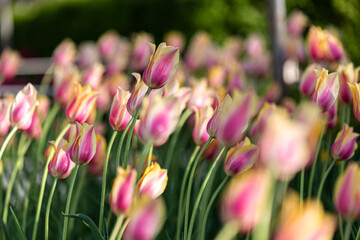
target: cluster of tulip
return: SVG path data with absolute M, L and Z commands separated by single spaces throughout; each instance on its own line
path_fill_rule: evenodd
M 198 33 L 193 38 L 184 54 L 184 62 L 180 57 L 184 47 L 184 36 L 178 32 L 172 32 L 165 36 L 165 42 L 156 47 L 150 34 L 144 33 L 136 34 L 131 42 L 112 31 L 105 33 L 96 44 L 89 42 L 81 44 L 78 49 L 70 39 L 64 40 L 53 52 L 53 61 L 38 90 L 30 82 L 14 97 L 9 93 L 0 99 L 0 166 L 1 182 L 0 195 L 2 219 L 0 236 L 8 239 L 13 228 L 23 240 L 30 233 L 34 239 L 78 238 L 147 240 L 156 238 L 195 239 L 232 239 L 239 234 L 256 240 L 273 239 L 330 239 L 337 237 L 346 240 L 353 236 L 360 240 L 360 232 L 356 220 L 360 218 L 360 189 L 357 182 L 360 178 L 360 167 L 353 159 L 359 135 L 349 126 L 351 118 L 349 105 L 353 104 L 354 117 L 360 122 L 360 70 L 346 60 L 345 51 L 340 41 L 331 33 L 318 27 L 310 27 L 307 40 L 308 54 L 301 38 L 308 21 L 303 14 L 297 12 L 291 15 L 288 25 L 289 39 L 287 58 L 296 58 L 298 62 L 306 62 L 307 54 L 311 63 L 303 73 L 299 85 L 302 101 L 287 97 L 280 100 L 280 87 L 268 80 L 270 59 L 261 37 L 253 35 L 246 40 L 243 54 L 241 38 L 231 37 L 221 46 L 214 44 L 206 33 Z M 11 50 L 4 50 L 0 60 L 1 80 L 9 81 L 22 63 L 19 54 Z M 22 197 L 11 198 L 18 173 L 25 182 Z M 96 179 L 83 196 L 86 179 Z M 53 105 L 46 94 L 51 85 L 53 90 Z M 75 223 L 84 228 L 90 228 L 91 232 L 74 230 Z M 63 224 L 59 223 L 54 207 L 62 213 Z M 131 74 L 136 82 L 132 83 L 126 71 L 143 72 Z M 42 213 L 44 195 L 47 196 L 46 211 Z M 341 129 L 333 140 L 332 134 L 340 124 Z M 219 199 L 219 211 L 213 211 L 213 205 Z M 88 165 L 89 177 L 80 165 Z M 217 215 L 223 224 L 221 228 L 217 228 Z M 224 171 L 217 172 L 222 159 Z M 16 214 L 21 210 L 23 214 L 20 222 Z M 37 179 L 43 168 L 39 189 Z M 46 192 L 47 182 L 52 184 L 51 190 Z M 74 222 L 71 218 L 79 219 L 86 223 Z M 331 211 L 339 213 L 338 221 Z M 81 208 L 79 201 L 90 207 Z M 336 184 L 329 176 L 337 177 Z M 13 218 L 8 221 L 9 209 Z M 111 187 L 107 184 L 109 179 L 113 181 Z M 31 221 L 26 218 L 32 212 Z M 66 114 L 57 114 L 61 109 Z M 328 200 L 333 192 L 333 201 Z M 52 204 L 54 195 L 57 204 Z M 12 151 L 17 145 L 19 151 Z M 48 178 L 48 173 L 55 178 Z

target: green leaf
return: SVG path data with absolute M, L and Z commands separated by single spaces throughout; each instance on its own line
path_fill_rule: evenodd
M 0 237 L 6 236 L 5 237 L 5 239 L 10 239 L 10 236 L 7 228 L 3 222 L 1 220 L 0 222 L 1 226 Z
M 69 214 L 67 215 L 63 213 L 61 214 L 66 217 L 78 219 L 82 220 L 82 221 L 86 226 L 90 228 L 92 233 L 95 238 L 95 239 L 100 240 L 105 240 L 105 239 L 101 234 L 99 230 L 96 225 L 91 218 L 84 214 Z
M 108 235 L 108 228 L 106 219 L 104 218 L 103 224 L 104 222 L 103 231 L 103 235 L 105 239 L 106 240 L 108 240 L 109 236 Z
M 27 239 L 25 234 L 22 229 L 16 216 L 13 210 L 12 206 L 10 206 L 10 210 L 13 218 L 14 218 L 15 223 L 19 236 L 20 234 L 20 238 L 21 240 L 25 240 Z

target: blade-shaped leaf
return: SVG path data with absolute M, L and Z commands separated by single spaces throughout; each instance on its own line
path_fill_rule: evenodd
M 13 218 L 14 218 L 15 225 L 16 227 L 21 240 L 25 240 L 27 239 L 25 234 L 22 229 L 18 220 L 14 212 L 12 207 L 10 205 L 10 210 Z
M 71 214 L 65 215 L 67 214 L 61 213 L 66 217 L 73 218 L 82 220 L 82 221 L 86 226 L 90 228 L 92 233 L 95 238 L 95 239 L 100 240 L 105 240 L 103 236 L 101 234 L 99 230 L 96 225 L 91 218 L 84 214 Z
M 105 239 L 106 240 L 108 240 L 109 236 L 108 235 L 108 231 L 107 222 L 105 218 L 104 217 L 104 221 L 102 222 L 104 222 L 103 231 L 103 235 Z

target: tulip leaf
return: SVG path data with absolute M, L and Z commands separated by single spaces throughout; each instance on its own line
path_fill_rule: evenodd
M 9 231 L 8 230 L 5 224 L 1 221 L 0 222 L 1 226 L 0 230 L 1 229 L 0 233 L 0 237 L 6 236 L 5 237 L 5 239 L 10 239 Z
M 89 227 L 92 233 L 96 240 L 105 240 L 105 239 L 101 234 L 99 230 L 96 225 L 91 218 L 84 214 L 71 214 L 65 215 L 67 214 L 61 213 L 66 217 L 73 218 L 82 220 L 83 223 L 88 227 Z
M 10 211 L 14 220 L 17 231 L 20 236 L 20 238 L 21 240 L 25 240 L 27 239 L 25 234 L 22 229 L 18 220 L 14 212 L 12 207 L 10 205 Z
M 108 228 L 106 219 L 104 218 L 103 224 L 104 222 L 103 231 L 103 235 L 105 239 L 106 240 L 108 240 L 109 236 L 108 235 Z

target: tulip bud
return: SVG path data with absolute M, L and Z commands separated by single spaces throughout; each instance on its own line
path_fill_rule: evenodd
M 276 105 L 272 103 L 272 104 L 265 102 L 263 106 L 260 110 L 258 115 L 253 123 L 253 124 L 249 132 L 251 137 L 257 138 L 262 134 L 266 126 L 267 121 L 272 112 L 276 109 L 277 109 L 277 106 Z
M 155 51 L 156 46 L 154 44 L 150 44 L 152 55 L 149 63 L 142 76 L 145 84 L 149 87 L 156 89 L 163 87 L 167 82 L 174 74 L 177 68 L 179 61 L 179 50 L 171 46 L 166 46 L 166 43 L 161 43 Z
M 357 163 L 351 162 L 347 167 L 344 173 L 338 177 L 335 185 L 334 196 L 333 200 L 337 211 L 341 216 L 347 220 L 351 220 L 352 221 L 360 218 L 360 202 L 359 195 L 360 193 L 358 185 L 360 180 L 360 171 L 359 167 Z
M 113 100 L 110 111 L 109 121 L 112 128 L 117 131 L 124 131 L 131 118 L 131 116 L 128 111 L 126 106 L 129 98 L 131 94 L 127 91 L 122 90 L 119 86 L 116 94 Z
M 166 217 L 166 208 L 164 200 L 160 198 L 154 200 L 146 199 L 146 197 L 143 197 L 132 212 L 131 217 L 127 226 L 124 233 L 123 240 L 148 240 L 155 239 L 156 235 L 160 232 Z
M 356 119 L 360 122 L 360 83 L 353 83 L 355 84 L 348 83 L 349 86 L 351 90 L 353 98 L 353 112 Z
M 75 91 L 71 100 L 66 110 L 66 115 L 67 119 L 71 122 L 75 122 L 84 123 L 90 115 L 91 111 L 95 111 L 95 105 L 97 96 L 97 92 L 93 91 L 92 90 L 90 86 L 86 86 L 82 87 L 79 83 L 76 83 L 75 87 Z
M 83 77 L 83 81 L 84 85 L 88 85 L 93 89 L 97 89 L 99 86 L 101 82 L 103 73 L 104 73 L 104 69 L 103 65 L 99 63 L 95 63 L 95 64 L 87 69 L 84 73 Z
M 78 82 L 80 78 L 80 74 L 78 72 L 76 68 L 61 68 L 57 67 L 54 71 L 54 96 L 55 100 L 59 103 L 62 109 L 66 109 L 67 106 L 73 94 L 76 87 L 76 82 Z
M 326 127 L 328 129 L 332 129 L 336 127 L 338 123 L 338 116 L 337 118 L 338 110 L 338 102 L 336 102 L 325 114 L 327 118 L 327 122 Z
M 91 41 L 87 41 L 80 43 L 77 56 L 76 58 L 78 63 L 81 68 L 87 68 L 91 66 L 97 62 L 100 61 L 100 58 L 96 43 L 95 43 Z
M 14 103 L 12 105 L 10 115 L 10 121 L 12 126 L 16 126 L 19 130 L 24 130 L 30 127 L 31 123 L 32 116 L 38 103 L 37 100 L 37 92 L 33 85 L 29 82 L 21 91 L 17 93 Z
M 287 27 L 290 34 L 290 35 L 295 36 L 300 36 L 302 35 L 304 30 L 307 25 L 308 21 L 308 18 L 300 11 L 293 11 L 290 15 L 288 21 Z
M 224 170 L 227 175 L 232 176 L 237 175 L 247 170 L 252 167 L 255 162 L 257 161 L 259 153 L 258 147 L 255 145 L 251 144 L 250 140 L 246 137 L 245 140 L 239 143 L 234 147 L 229 150 L 226 157 L 224 166 Z
M 332 239 L 337 226 L 335 216 L 325 212 L 321 203 L 313 200 L 304 203 L 303 208 L 300 207 L 298 194 L 292 193 L 286 199 L 282 205 L 278 226 L 272 239 L 277 240 L 307 240 L 314 239 L 319 240 Z
M 149 42 L 153 42 L 153 36 L 147 33 L 139 33 L 133 36 L 133 47 L 130 60 L 130 69 L 134 70 L 135 71 L 143 71 L 147 65 L 149 61 L 150 57 L 152 53 L 150 47 L 149 49 L 148 44 Z
M 109 30 L 111 31 L 108 31 L 101 36 L 98 41 L 98 45 L 99 51 L 102 57 L 106 59 L 110 59 L 111 58 L 113 53 L 115 52 L 117 44 L 119 41 L 119 36 L 115 31 Z
M 0 59 L 0 76 L 3 76 L 5 80 L 13 78 L 18 70 L 19 67 L 21 62 L 21 57 L 19 53 L 18 52 L 7 48 L 2 53 Z
M 137 73 L 136 73 L 131 74 L 135 77 L 137 82 L 135 86 L 134 90 L 131 94 L 127 102 L 127 109 L 129 113 L 133 116 L 135 115 L 138 108 L 142 102 L 148 88 L 141 79 L 141 75 Z
M 228 89 L 228 92 L 233 93 L 234 90 L 243 91 L 245 87 L 245 78 L 242 69 L 239 67 L 241 66 L 235 65 L 237 66 L 233 67 L 230 69 L 228 81 L 229 81 L 227 89 Z
M 343 56 L 344 54 L 344 50 L 341 42 L 334 36 L 325 30 L 325 34 L 327 43 L 328 57 L 328 60 L 332 61 L 336 61 L 340 60 Z
M 209 138 L 209 134 L 207 132 L 206 128 L 209 121 L 213 114 L 213 110 L 211 106 L 204 106 L 200 111 L 200 113 L 196 108 L 195 113 L 195 125 L 192 134 L 193 139 L 196 144 L 201 146 L 205 144 Z
M 208 122 L 207 126 L 207 130 L 208 134 L 212 137 L 216 137 L 217 132 L 219 123 L 218 124 L 221 113 L 225 111 L 224 109 L 229 108 L 232 102 L 231 96 L 227 94 L 222 102 L 220 106 L 219 105 L 219 99 L 217 99 L 215 107 L 215 110 L 212 116 Z
M 319 77 L 319 72 L 320 66 L 316 64 L 312 64 L 308 66 L 304 72 L 300 81 L 300 87 L 299 85 L 300 91 L 301 93 L 306 96 L 310 96 L 314 93 L 316 84 Z
M 13 101 L 6 98 L 1 98 L 0 101 L 0 136 L 5 136 L 7 133 L 9 129 L 10 125 L 10 112 L 11 106 Z
M 175 130 L 177 126 L 180 117 L 179 104 L 177 98 L 173 97 L 163 98 L 157 95 L 153 95 L 149 98 L 145 99 L 143 108 L 140 114 L 140 118 L 141 120 L 139 128 L 139 135 L 140 139 L 144 142 L 151 142 L 155 146 L 159 146 L 165 143 L 168 138 Z
M 218 65 L 210 68 L 208 74 L 208 78 L 209 86 L 215 88 L 223 86 L 225 80 L 226 74 L 225 68 L 222 68 L 224 67 Z
M 60 179 L 64 179 L 68 177 L 70 174 L 72 170 L 75 165 L 71 160 L 68 151 L 69 146 L 67 142 L 67 141 L 62 139 L 59 144 L 58 146 L 55 146 L 54 142 L 50 142 L 55 151 L 55 153 L 53 157 L 50 161 L 48 166 L 48 170 L 51 175 Z
M 202 158 L 210 160 L 214 160 L 217 156 L 219 153 L 221 149 L 221 147 L 217 140 L 215 139 L 216 138 L 212 139 L 204 151 L 202 155 Z M 201 146 L 201 148 L 200 151 L 202 148 Z
M 349 64 L 345 66 L 339 66 L 338 70 L 337 71 L 339 75 L 340 88 L 339 91 L 339 99 L 343 102 L 347 104 L 350 104 L 352 101 L 352 95 L 351 90 L 348 84 L 349 83 L 353 84 L 357 82 L 356 81 L 354 75 L 354 68 L 352 63 Z
M 106 140 L 102 135 L 98 134 L 96 134 L 96 152 L 94 156 L 91 160 L 88 166 L 88 169 L 91 174 L 95 176 L 101 175 L 103 171 L 106 154 L 107 147 Z
M 144 173 L 139 181 L 137 185 L 138 193 L 140 195 L 144 194 L 148 196 L 153 199 L 155 199 L 159 197 L 165 190 L 167 184 L 168 178 L 166 169 L 161 169 L 160 165 L 157 162 L 149 167 L 147 167 Z
M 183 112 L 186 107 L 186 106 L 190 99 L 191 95 L 191 89 L 187 87 L 182 87 L 172 96 L 174 96 L 178 99 L 179 105 L 179 111 L 182 112 Z
M 185 36 L 179 31 L 171 31 L 167 33 L 166 33 L 164 37 L 164 39 L 167 45 L 172 46 L 178 48 L 180 48 L 179 49 L 181 53 L 184 48 L 185 42 Z
M 359 134 L 353 132 L 353 127 L 350 127 L 344 123 L 342 131 L 340 131 L 337 135 L 334 143 L 331 149 L 332 156 L 336 159 L 339 160 L 346 160 L 351 158 L 354 154 L 357 148 L 357 144 L 356 141 L 359 136 Z
M 187 67 L 188 68 L 193 72 L 197 71 L 197 70 L 205 65 L 206 58 L 211 44 L 211 38 L 208 33 L 202 32 L 200 32 L 195 35 L 194 35 L 189 44 L 185 57 L 185 63 Z
M 238 175 L 231 179 L 223 193 L 220 204 L 220 217 L 223 222 L 233 221 L 237 224 L 239 233 L 249 233 L 257 224 L 263 216 L 267 199 L 270 189 L 270 176 L 264 169 L 257 169 L 255 170 L 250 170 L 240 175 Z
M 70 65 L 74 62 L 76 55 L 76 49 L 75 45 L 73 41 L 69 39 L 65 39 L 57 46 L 53 54 L 54 62 L 62 67 L 66 67 Z
M 309 30 L 307 41 L 308 43 L 309 54 L 312 59 L 317 60 L 323 60 L 326 58 L 327 52 L 327 46 L 326 37 L 324 31 L 319 27 L 311 26 Z
M 94 129 L 95 125 L 90 125 L 86 123 L 81 124 L 77 122 L 76 123 L 76 135 L 72 142 L 70 143 L 72 144 L 69 150 L 70 154 L 71 160 L 77 164 L 84 165 L 88 164 L 94 156 L 96 152 L 96 135 Z
M 314 103 L 319 106 L 324 110 L 322 111 L 327 111 L 334 104 L 337 99 L 339 91 L 339 81 L 338 74 L 334 72 L 328 75 L 328 71 L 327 70 L 323 68 L 321 73 L 317 81 L 316 87 L 314 92 L 311 98 L 311 102 Z
M 205 79 L 201 79 L 203 80 L 197 81 L 193 80 L 191 83 L 191 87 L 192 93 L 191 91 L 191 96 L 187 104 L 187 107 L 191 109 L 195 107 L 199 110 L 203 108 L 204 106 L 211 105 L 216 95 L 214 91 L 208 87 L 208 85 Z
M 40 138 L 42 133 L 42 129 L 41 113 L 39 107 L 40 106 L 37 106 L 34 112 L 32 117 L 30 126 L 24 131 L 26 135 L 34 139 L 38 139 Z

